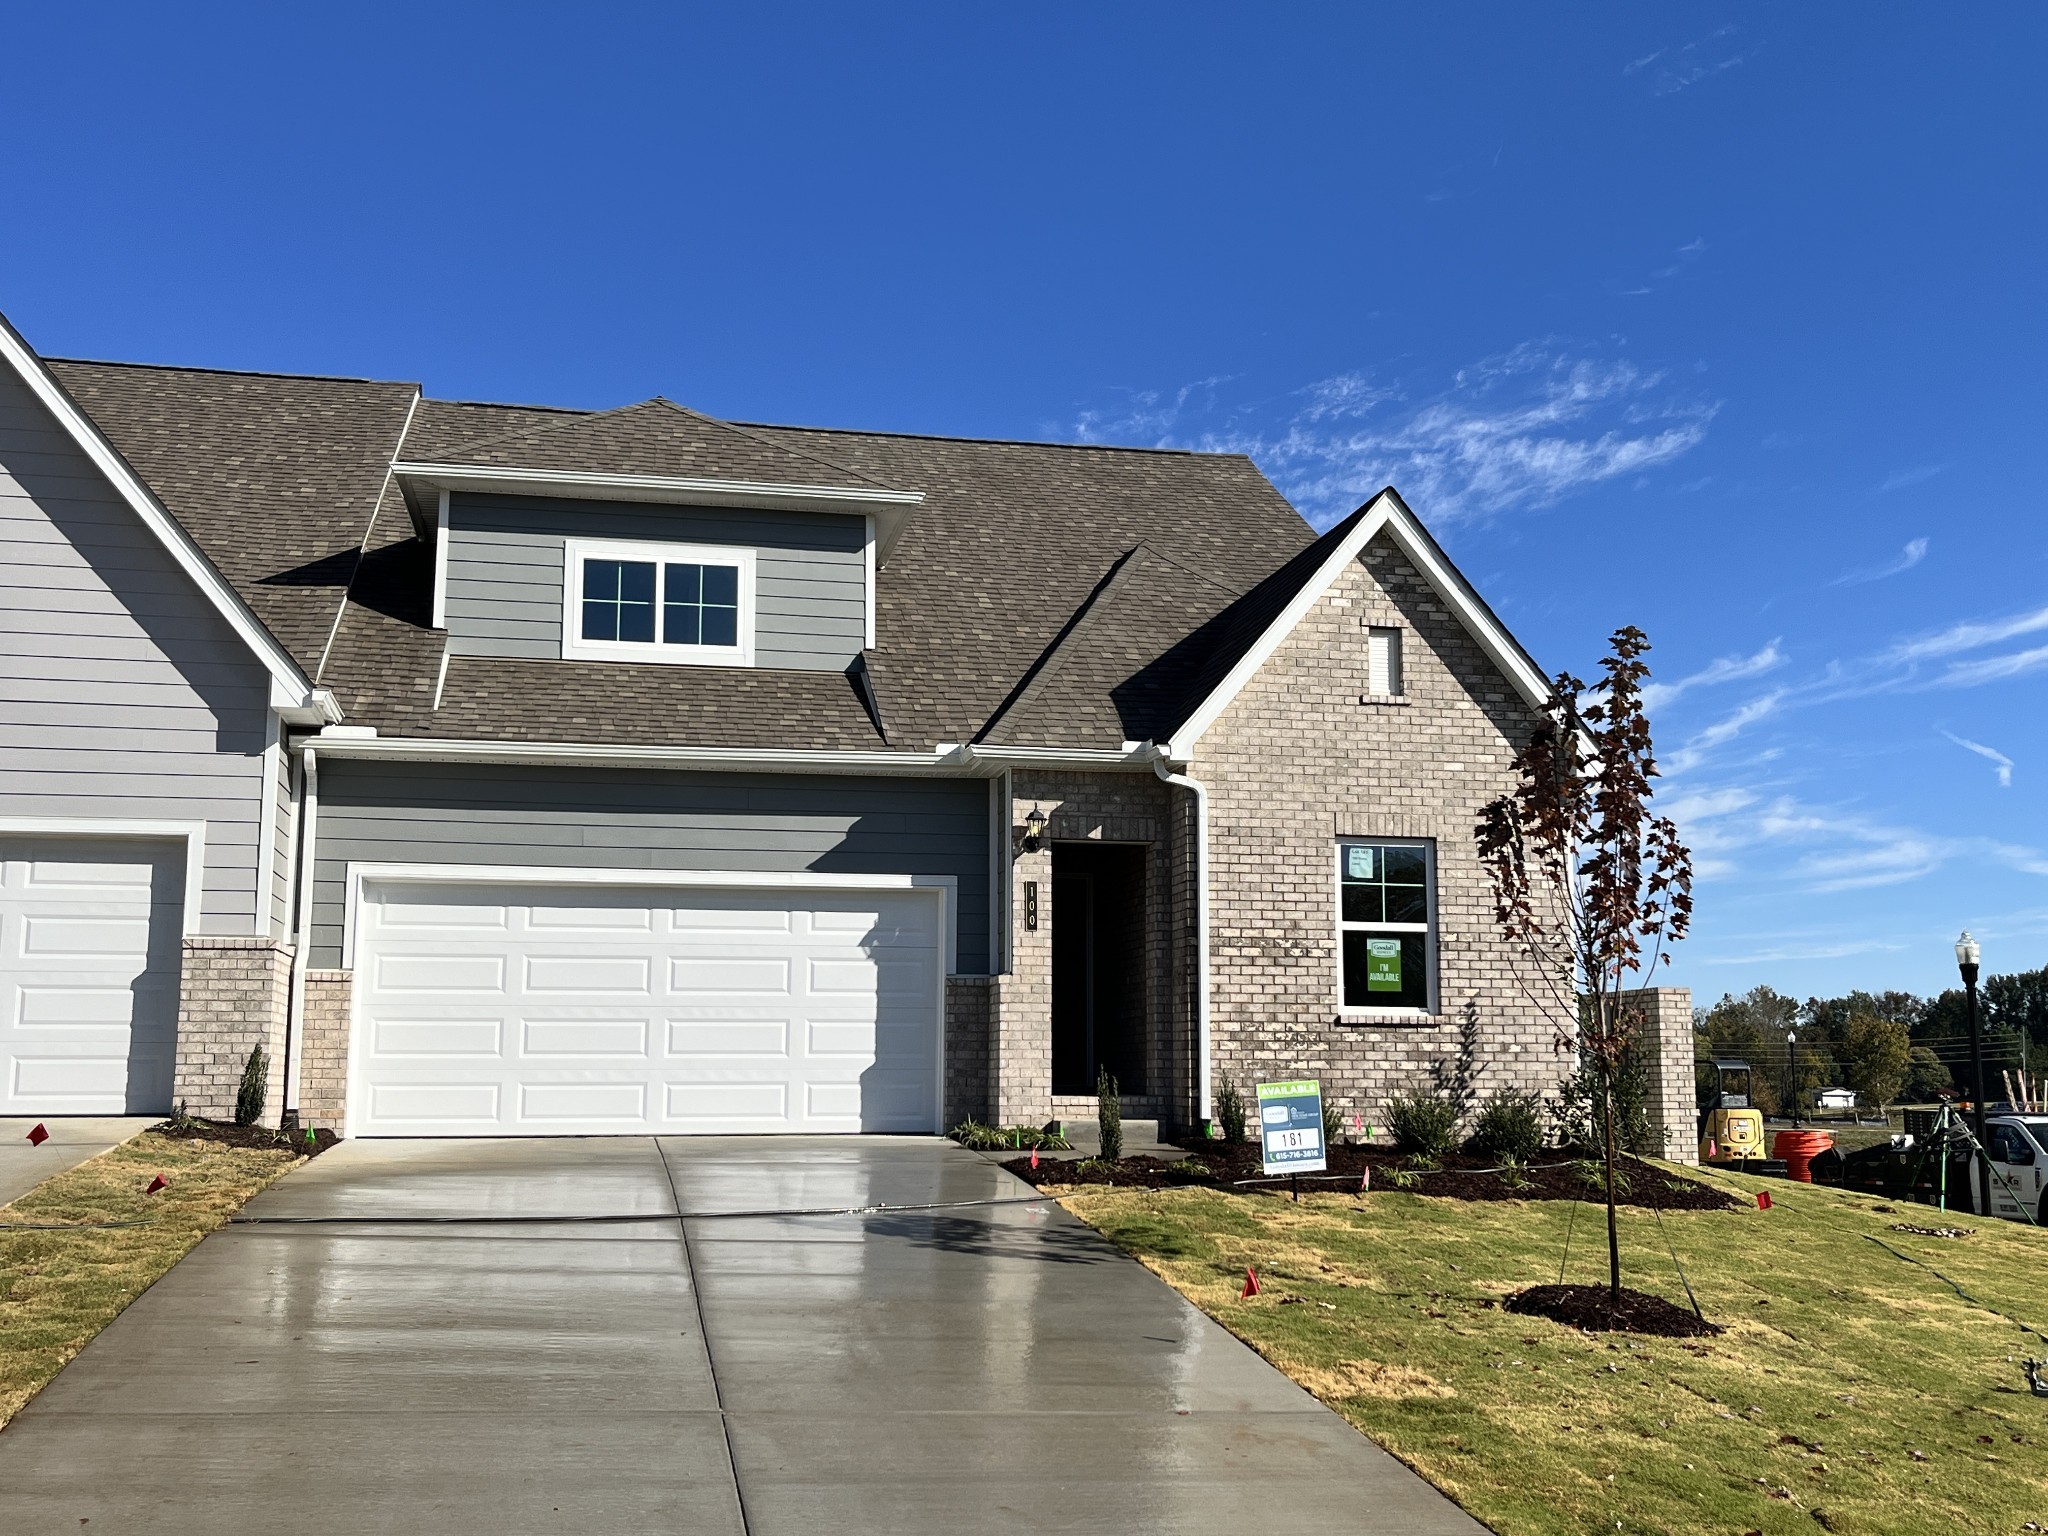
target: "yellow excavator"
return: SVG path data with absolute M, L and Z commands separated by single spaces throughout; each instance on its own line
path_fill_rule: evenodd
M 1699 1155 L 1703 1163 L 1733 1166 L 1751 1171 L 1764 1171 L 1754 1166 L 1766 1160 L 1763 1114 L 1751 1105 L 1751 1068 L 1745 1060 L 1715 1059 L 1713 1066 L 1717 1085 L 1701 1109 Z

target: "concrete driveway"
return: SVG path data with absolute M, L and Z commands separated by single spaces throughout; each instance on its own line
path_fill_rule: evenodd
M 1283 1530 L 1471 1535 L 1482 1528 L 1098 1236 L 983 1159 L 942 1142 L 886 1139 L 618 1139 L 349 1142 L 282 1181 L 248 1208 L 267 1222 L 223 1229 L 129 1308 L 0 1437 L 9 1532 L 389 1531 L 734 1533 Z M 818 1215 L 788 1212 L 992 1200 L 937 1210 Z

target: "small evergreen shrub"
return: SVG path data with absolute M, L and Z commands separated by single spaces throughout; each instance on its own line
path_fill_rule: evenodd
M 1541 1105 L 1536 1095 L 1511 1089 L 1497 1096 L 1487 1104 L 1478 1117 L 1469 1147 L 1479 1155 L 1506 1162 L 1528 1163 L 1541 1148 L 1543 1131 Z
M 1323 1108 L 1323 1122 L 1324 1142 L 1326 1150 L 1339 1144 L 1342 1139 L 1344 1130 L 1344 1117 L 1340 1108 L 1325 1101 Z
M 1246 1139 L 1248 1109 L 1246 1102 L 1233 1083 L 1225 1079 L 1215 1093 L 1214 1106 L 1226 1145 L 1241 1145 Z
M 235 1125 L 243 1127 L 253 1126 L 260 1120 L 267 1097 L 268 1081 L 268 1065 L 262 1047 L 253 1047 L 242 1074 L 237 1096 L 234 1118 Z
M 1434 1091 L 1420 1090 L 1414 1093 L 1389 1099 L 1387 1109 L 1387 1127 L 1397 1150 L 1405 1154 L 1438 1160 L 1451 1151 L 1457 1140 L 1458 1112 L 1456 1104 L 1447 1096 Z
M 1098 1115 L 1102 1161 L 1113 1162 L 1123 1156 L 1123 1140 L 1120 1096 L 1116 1080 L 1105 1067 L 1100 1069 L 1097 1083 Z
M 1050 1128 L 1025 1125 L 1002 1127 L 991 1126 L 969 1119 L 955 1126 L 947 1133 L 949 1137 L 965 1147 L 976 1151 L 1029 1150 L 1035 1147 L 1041 1150 L 1058 1151 L 1071 1150 L 1071 1144 L 1065 1136 Z

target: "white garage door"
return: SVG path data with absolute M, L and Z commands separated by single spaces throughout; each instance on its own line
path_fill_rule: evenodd
M 185 851 L 182 843 L 145 843 L 110 837 L 64 838 L 0 835 L 0 1115 L 153 1113 L 170 1109 L 179 984 Z
M 942 906 L 935 891 L 849 892 L 461 885 L 364 881 L 355 934 L 356 1003 L 349 1129 L 358 1135 L 451 1135 L 932 1131 L 938 1128 Z

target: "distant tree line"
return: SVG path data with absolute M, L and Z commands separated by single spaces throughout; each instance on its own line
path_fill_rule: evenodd
M 1862 1104 L 1927 1102 L 1946 1092 L 1967 1092 L 1969 1061 L 1967 999 L 1960 987 L 1929 998 L 1901 991 L 1865 992 L 1799 1002 L 1765 985 L 1740 996 L 1726 995 L 1714 1006 L 1694 1009 L 1695 1053 L 1703 1093 L 1712 1086 L 1712 1060 L 1739 1057 L 1752 1066 L 1752 1093 L 1757 1106 L 1772 1115 L 1790 1107 L 1795 1095 L 1806 1105 L 1820 1088 L 1841 1086 L 1854 1090 Z M 2004 1098 L 2003 1070 L 2038 1072 L 2048 1067 L 2048 968 L 1989 977 L 1978 990 L 1988 1099 Z

